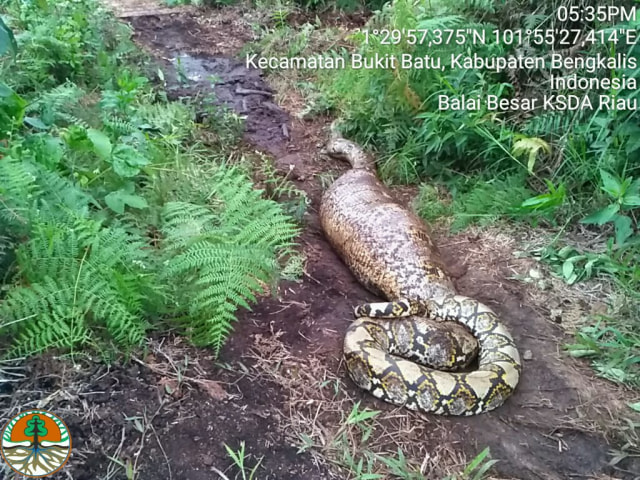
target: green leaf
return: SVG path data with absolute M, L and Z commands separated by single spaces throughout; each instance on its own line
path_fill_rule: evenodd
M 628 238 L 633 234 L 632 223 L 631 218 L 625 215 L 616 215 L 614 220 L 616 243 L 619 246 L 623 245 Z
M 496 464 L 500 461 L 496 460 L 489 460 L 480 468 L 475 473 L 472 480 L 484 480 L 486 477 L 487 472 Z
M 586 224 L 590 224 L 603 225 L 613 219 L 620 209 L 620 205 L 617 203 L 608 206 L 603 209 L 596 212 L 580 220 L 580 223 Z
M 25 123 L 37 129 L 42 130 L 47 130 L 49 127 L 45 124 L 44 124 L 40 118 L 36 117 L 24 117 L 24 123 Z
M 564 258 L 564 259 L 568 258 L 569 254 L 575 252 L 574 248 L 572 246 L 568 245 L 559 250 L 557 254 L 560 258 Z
M 563 277 L 568 280 L 572 275 L 574 272 L 575 266 L 572 258 L 564 262 L 562 268 Z
M 584 269 L 588 277 L 591 277 L 594 265 L 598 262 L 598 258 L 596 257 L 597 258 L 592 258 L 587 261 L 584 266 Z
M 640 135 L 638 135 L 638 136 L 630 138 L 628 140 L 625 147 L 627 155 L 628 155 L 634 152 L 640 148 Z
M 108 160 L 111 155 L 112 151 L 112 145 L 110 139 L 102 131 L 94 129 L 89 129 L 87 132 L 87 136 L 92 143 L 94 148 L 94 152 L 100 157 L 104 160 Z
M 640 195 L 640 178 L 638 178 L 630 184 L 628 188 L 625 193 L 628 195 Z
M 527 168 L 529 173 L 533 173 L 533 168 L 535 164 L 538 152 L 542 150 L 543 152 L 548 154 L 551 153 L 551 148 L 549 144 L 540 138 L 534 137 L 527 137 L 519 135 L 513 145 L 512 150 L 513 155 L 518 156 L 518 155 L 527 154 L 528 156 Z
M 33 151 L 36 162 L 52 170 L 56 170 L 55 169 L 62 159 L 64 155 L 64 149 L 62 139 L 45 134 L 36 134 L 27 137 L 25 144 Z
M 13 125 L 18 125 L 22 124 L 24 112 L 27 104 L 27 102 L 4 83 L 0 82 L 0 136 L 11 131 Z
M 571 356 L 577 358 L 582 358 L 592 356 L 598 353 L 596 350 L 585 348 L 577 348 L 573 349 L 570 349 L 568 353 Z M 581 345 L 577 345 L 574 347 L 582 347 Z
M 138 418 L 135 418 L 134 421 L 134 426 L 140 433 L 144 433 L 145 431 L 145 430 L 142 424 Z
M 621 183 L 613 175 L 606 171 L 600 168 L 600 173 L 602 180 L 603 184 L 602 189 L 614 198 L 617 199 L 621 197 L 624 192 L 623 191 Z
M 122 177 L 126 178 L 135 176 L 140 172 L 140 168 L 148 164 L 149 160 L 145 157 L 137 150 L 132 146 L 124 144 L 118 144 L 113 150 L 111 162 L 112 161 L 114 172 Z
M 622 199 L 622 205 L 627 206 L 640 206 L 640 195 L 634 194 L 626 194 Z
M 354 412 L 349 416 L 346 422 L 348 424 L 356 424 L 369 419 L 373 418 L 379 414 L 379 411 L 374 411 L 366 410 L 364 411 L 358 412 L 354 414 Z
M 8 52 L 10 52 L 13 57 L 15 57 L 17 50 L 17 43 L 13 34 L 11 30 L 4 22 L 0 17 L 0 57 Z
M 637 402 L 633 403 L 628 403 L 628 406 L 635 411 L 640 412 L 640 402 Z
M 562 205 L 565 198 L 565 189 L 563 184 L 560 184 L 558 188 L 556 189 L 552 182 L 547 181 L 547 185 L 549 189 L 549 193 L 542 194 L 523 201 L 519 208 L 526 210 L 547 210 Z
M 143 209 L 148 207 L 146 200 L 140 196 L 128 193 L 123 189 L 109 193 L 105 198 L 105 202 L 109 208 L 115 212 L 120 214 L 124 213 L 125 205 L 137 209 Z
M 545 204 L 549 202 L 549 194 L 542 194 L 537 196 L 530 198 L 522 202 L 520 206 L 521 208 L 534 207 Z
M 490 454 L 490 449 L 491 448 L 487 447 L 475 457 L 464 470 L 464 475 L 469 475 L 484 462 L 484 461 Z

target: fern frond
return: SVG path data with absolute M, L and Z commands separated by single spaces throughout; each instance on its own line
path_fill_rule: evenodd
M 557 112 L 553 111 L 540 114 L 533 117 L 527 122 L 523 129 L 523 133 L 532 136 L 539 136 L 543 137 L 551 135 L 556 135 L 558 136 L 566 134 L 569 130 L 572 123 L 574 122 L 575 112 Z
M 193 121 L 195 116 L 191 108 L 187 105 L 177 102 L 167 103 L 142 104 L 137 107 L 133 123 L 137 125 L 147 125 L 149 129 L 159 132 L 162 136 L 180 140 L 187 138 L 190 134 L 193 128 Z
M 59 112 L 68 111 L 69 107 L 76 105 L 85 94 L 83 90 L 72 82 L 66 82 L 66 83 L 45 91 L 38 96 L 26 109 L 27 113 L 40 112 L 45 108 L 53 112 Z
M 514 156 L 526 155 L 528 156 L 527 167 L 528 171 L 532 173 L 539 151 L 547 154 L 551 154 L 551 146 L 546 142 L 540 138 L 536 137 L 528 137 L 521 135 L 516 135 L 514 138 L 514 142 L 512 148 L 512 152 Z
M 25 162 L 20 161 L 11 157 L 5 157 L 0 160 L 0 217 L 6 224 L 9 229 L 19 229 L 24 230 L 28 224 L 31 213 L 31 209 L 34 204 L 34 197 L 38 196 L 41 192 L 36 181 L 37 178 Z
M 78 107 L 79 102 L 85 95 L 85 91 L 73 83 L 68 82 L 44 92 L 26 108 L 26 113 L 37 113 L 45 124 L 50 125 L 63 123 L 68 125 L 77 124 L 88 126 L 86 122 L 80 119 L 73 114 L 74 110 Z
M 58 112 L 56 116 L 56 125 L 71 125 L 80 126 L 86 129 L 91 128 L 90 123 L 86 120 L 72 113 Z
M 129 135 L 140 130 L 137 127 L 129 121 L 122 119 L 110 114 L 106 114 L 102 116 L 103 129 L 117 136 Z
M 140 344 L 149 325 L 143 317 L 149 292 L 155 288 L 153 274 L 149 270 L 143 239 L 134 237 L 117 226 L 103 227 L 97 222 L 70 215 L 66 221 L 41 221 L 34 223 L 29 241 L 19 247 L 16 254 L 20 273 L 17 286 L 10 289 L 0 308 L 0 329 L 13 340 L 9 355 L 31 355 L 52 347 L 70 350 L 93 343 L 111 340 L 124 347 Z
M 280 205 L 262 197 L 262 192 L 255 189 L 244 173 L 236 167 L 217 168 L 211 173 L 208 205 L 199 205 L 186 202 L 169 202 L 164 206 L 162 231 L 167 258 L 162 276 L 175 282 L 178 302 L 176 322 L 195 344 L 212 346 L 217 356 L 231 328 L 238 307 L 248 308 L 277 276 L 279 256 L 292 242 L 298 230 L 290 217 L 284 214 Z
M 534 30 L 542 25 L 549 17 L 545 14 L 536 13 L 532 13 L 524 16 L 522 23 L 523 27 L 528 30 Z
M 44 219 L 67 218 L 68 212 L 73 212 L 81 217 L 88 213 L 88 205 L 93 199 L 70 180 L 62 176 L 26 159 L 19 160 L 11 157 L 5 157 L 0 162 L 0 218 L 4 219 L 10 228 L 15 228 L 24 232 L 34 219 Z
M 463 8 L 481 13 L 496 13 L 496 2 L 493 0 L 463 0 Z
M 474 223 L 483 226 L 490 224 L 502 216 L 513 214 L 521 203 L 533 194 L 525 185 L 524 179 L 520 174 L 501 178 L 496 178 L 489 182 L 479 181 L 467 192 L 458 195 L 454 200 L 452 208 L 454 213 L 454 220 L 451 226 L 452 231 L 459 231 Z
M 198 205 L 186 202 L 170 202 L 165 205 L 163 212 L 163 230 L 166 236 L 170 241 L 166 243 L 166 248 L 170 250 L 175 250 L 185 247 L 213 226 L 218 224 L 217 218 L 209 208 L 203 205 Z
M 459 15 L 444 15 L 442 16 L 427 17 L 422 19 L 418 25 L 418 28 L 432 31 L 433 30 L 451 29 L 462 25 L 469 22 L 466 17 Z
M 69 288 L 62 288 L 58 282 L 50 278 L 44 278 L 41 283 L 35 284 L 28 287 L 15 287 L 10 290 L 0 309 L 3 314 L 3 319 L 0 325 L 0 330 L 5 335 L 9 334 L 12 338 L 12 345 L 7 356 L 26 356 L 39 353 L 49 348 L 57 348 L 68 350 L 86 345 L 90 339 L 90 335 L 85 323 L 85 316 L 74 302 L 73 289 Z
M 262 198 L 263 191 L 252 188 L 252 184 L 242 172 L 236 167 L 224 169 L 219 169 L 212 177 L 213 186 L 209 200 L 223 206 L 219 213 L 221 223 L 238 235 L 237 241 L 243 244 L 265 245 L 282 248 L 293 244 L 290 242 L 285 242 L 284 239 L 292 239 L 298 233 L 298 229 L 288 216 L 284 214 L 280 205 L 273 201 Z
M 39 188 L 40 194 L 38 198 L 39 202 L 38 206 L 41 212 L 46 212 L 49 218 L 61 216 L 66 219 L 66 212 L 72 212 L 76 215 L 82 217 L 88 215 L 90 203 L 97 204 L 91 195 L 79 187 L 71 180 L 58 174 L 57 172 L 47 170 L 40 165 L 34 164 L 32 170 L 36 176 L 36 182 Z

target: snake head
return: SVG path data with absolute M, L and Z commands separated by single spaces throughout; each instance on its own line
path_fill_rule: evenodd
M 320 150 L 321 154 L 337 159 L 349 162 L 349 157 L 347 152 L 346 152 L 343 144 L 345 141 L 340 142 L 335 139 L 329 139 Z

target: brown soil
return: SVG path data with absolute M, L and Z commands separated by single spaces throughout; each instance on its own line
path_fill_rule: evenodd
M 371 450 L 392 453 L 401 445 L 412 464 L 422 465 L 426 478 L 440 478 L 443 473 L 457 471 L 487 445 L 499 463 L 492 470 L 503 479 L 633 478 L 640 466 L 626 459 L 614 468 L 608 466 L 612 429 L 625 410 L 624 391 L 594 376 L 589 368 L 563 354 L 560 346 L 567 341 L 561 327 L 548 319 L 548 304 L 563 293 L 552 291 L 545 297 L 512 277 L 538 267 L 513 255 L 519 240 L 494 231 L 468 232 L 456 236 L 438 235 L 443 256 L 461 294 L 472 296 L 493 307 L 509 327 L 526 359 L 520 387 L 501 409 L 472 418 L 445 418 L 415 414 L 389 406 L 358 390 L 348 379 L 341 361 L 342 338 L 355 304 L 375 298 L 359 285 L 329 246 L 320 229 L 317 212 L 322 191 L 321 175 L 343 171 L 346 167 L 317 155 L 329 119 L 298 120 L 278 108 L 267 94 L 237 94 L 237 87 L 267 92 L 270 88 L 258 72 L 247 71 L 232 55 L 252 36 L 240 6 L 185 15 L 138 16 L 131 19 L 139 43 L 154 53 L 170 72 L 171 58 L 185 53 L 224 78 L 217 95 L 248 117 L 249 141 L 274 156 L 277 169 L 290 175 L 311 200 L 299 245 L 307 258 L 301 283 L 283 282 L 274 297 L 264 299 L 249 312 L 244 312 L 218 360 L 208 350 L 189 347 L 178 338 L 164 337 L 152 340 L 146 353 L 133 357 L 127 365 L 107 367 L 97 360 L 43 357 L 14 372 L 17 381 L 1 386 L 2 419 L 28 408 L 45 408 L 59 414 L 70 427 L 74 448 L 69 466 L 53 478 L 93 479 L 98 478 L 125 479 L 125 472 L 113 459 L 136 467 L 139 479 L 201 479 L 234 478 L 237 473 L 223 446 L 237 448 L 245 441 L 251 467 L 263 456 L 257 479 L 303 479 L 352 478 L 327 463 L 341 455 L 335 442 L 342 424 L 341 415 L 348 414 L 354 400 L 379 411 Z M 205 85 L 197 81 L 177 88 L 179 95 L 202 91 Z M 297 453 L 303 433 L 317 445 L 304 453 Z M 405 188 L 396 190 L 399 199 L 407 203 L 416 192 Z

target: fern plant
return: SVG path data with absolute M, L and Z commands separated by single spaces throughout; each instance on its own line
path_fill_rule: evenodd
M 148 327 L 143 314 L 149 298 L 159 291 L 152 271 L 144 239 L 134 236 L 117 226 L 105 227 L 99 222 L 69 213 L 65 220 L 39 220 L 33 226 L 30 240 L 17 248 L 18 278 L 0 306 L 0 331 L 12 341 L 8 356 L 31 355 L 52 347 L 73 351 L 81 347 L 94 346 L 113 341 L 122 348 L 141 343 Z
M 107 353 L 138 346 L 158 316 L 170 316 L 197 344 L 212 345 L 218 354 L 238 307 L 248 307 L 284 268 L 289 276 L 303 267 L 300 260 L 292 262 L 289 247 L 298 230 L 282 207 L 254 189 L 246 174 L 238 168 L 218 168 L 205 171 L 202 165 L 228 161 L 231 145 L 241 133 L 241 118 L 212 105 L 207 108 L 207 122 L 216 135 L 216 149 L 207 148 L 195 139 L 194 110 L 190 104 L 170 103 L 155 93 L 134 63 L 128 62 L 131 51 L 130 32 L 114 29 L 113 17 L 104 14 L 96 0 L 76 0 L 69 2 L 30 2 L 8 0 L 2 8 L 17 33 L 11 51 L 18 61 L 0 65 L 6 84 L 0 82 L 0 248 L 0 355 L 27 356 L 52 348 L 73 353 L 86 348 Z M 285 185 L 277 184 L 278 193 L 284 193 Z M 7 37 L 3 22 L 0 34 Z
M 3 220 L 3 233 L 24 239 L 16 251 L 16 275 L 0 307 L 0 333 L 11 345 L 6 353 L 10 356 L 31 355 L 52 347 L 73 351 L 80 347 L 112 341 L 122 347 L 139 344 L 148 327 L 143 315 L 144 307 L 150 308 L 148 299 L 156 298 L 152 293 L 160 291 L 151 263 L 145 238 L 130 233 L 116 223 L 107 227 L 89 217 L 92 197 L 68 179 L 29 160 L 4 157 L 0 163 L 0 216 Z
M 24 230 L 28 222 L 27 216 L 33 200 L 32 198 L 37 188 L 35 181 L 35 176 L 27 169 L 23 163 L 11 157 L 4 157 L 0 163 L 0 219 L 5 229 L 10 230 Z
M 255 190 L 246 176 L 236 167 L 215 169 L 211 177 L 208 203 L 203 205 L 181 201 L 167 202 L 162 213 L 162 230 L 167 257 L 163 277 L 175 286 L 177 323 L 196 345 L 211 346 L 217 356 L 231 329 L 238 307 L 250 308 L 250 302 L 255 302 L 257 294 L 263 293 L 276 278 L 280 259 L 287 254 L 298 229 L 276 202 L 262 198 L 260 190 Z
M 39 95 L 26 109 L 26 113 L 31 116 L 25 119 L 26 122 L 43 129 L 55 124 L 59 125 L 64 124 L 68 125 L 75 124 L 80 124 L 88 128 L 87 122 L 76 115 L 79 110 L 79 102 L 85 96 L 85 92 L 78 86 L 70 82 L 67 82 Z
M 32 224 L 39 219 L 65 218 L 68 212 L 85 215 L 93 198 L 90 195 L 79 188 L 70 180 L 31 161 L 27 158 L 19 159 L 8 156 L 0 160 L 0 218 L 4 223 L 7 231 L 14 234 L 26 234 Z

